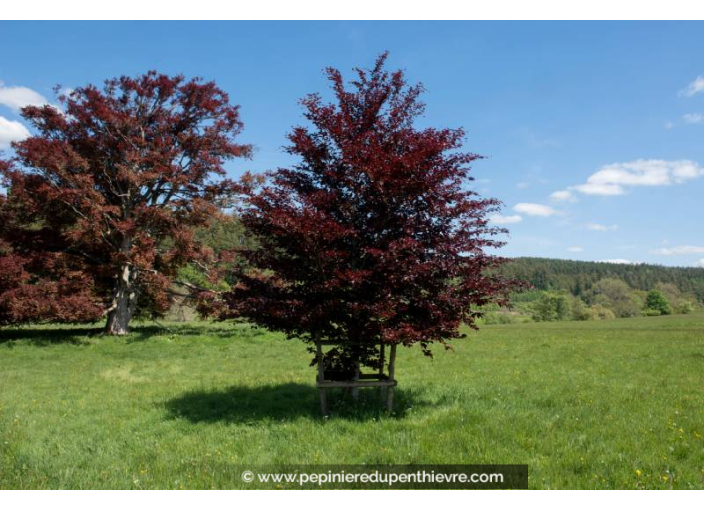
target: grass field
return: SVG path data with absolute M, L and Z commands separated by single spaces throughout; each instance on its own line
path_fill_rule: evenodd
M 332 417 L 321 419 L 306 346 L 267 332 L 236 325 L 195 323 L 170 326 L 172 333 L 152 325 L 138 326 L 128 338 L 105 338 L 89 327 L 7 329 L 0 331 L 0 488 L 250 488 L 236 476 L 240 469 L 273 464 L 528 463 L 530 488 L 704 488 L 704 315 L 693 315 L 591 322 L 489 326 L 457 343 L 454 352 L 438 352 L 433 361 L 422 357 L 417 350 L 400 350 L 396 412 L 388 417 L 377 404 L 374 391 L 363 392 L 361 404 L 354 406 L 342 396 L 332 399 Z

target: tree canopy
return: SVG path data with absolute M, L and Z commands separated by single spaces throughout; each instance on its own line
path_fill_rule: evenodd
M 348 88 L 339 70 L 326 69 L 335 100 L 327 104 L 318 93 L 301 100 L 308 125 L 292 129 L 287 151 L 301 160 L 296 166 L 269 171 L 265 185 L 250 187 L 240 213 L 242 222 L 255 237 L 260 248 L 241 252 L 247 264 L 234 266 L 234 289 L 224 296 L 220 317 L 240 317 L 306 341 L 321 339 L 337 343 L 336 366 L 341 370 L 358 360 L 373 365 L 379 343 L 412 345 L 417 342 L 428 355 L 430 343 L 457 338 L 461 324 L 473 326 L 480 313 L 476 307 L 500 298 L 507 282 L 493 271 L 503 260 L 484 251 L 503 244 L 492 237 L 504 230 L 489 226 L 486 215 L 498 208 L 498 200 L 480 197 L 468 187 L 470 164 L 480 156 L 461 150 L 464 134 L 461 129 L 415 128 L 414 121 L 423 113 L 422 85 L 407 85 L 402 71 L 384 71 L 385 55 L 380 56 L 372 70 L 359 70 Z
M 235 142 L 243 127 L 237 106 L 230 105 L 228 95 L 211 82 L 151 72 L 134 78 L 124 76 L 106 81 L 102 89 L 89 84 L 59 97 L 60 108 L 27 106 L 21 112 L 36 134 L 13 146 L 16 156 L 0 166 L 8 192 L 0 204 L 5 221 L 0 230 L 0 322 L 67 321 L 107 316 L 106 330 L 113 334 L 126 334 L 130 319 L 140 311 L 159 314 L 169 307 L 168 289 L 177 269 L 192 260 L 207 261 L 212 253 L 194 238 L 194 228 L 204 226 L 226 206 L 238 187 L 224 176 L 224 161 L 249 155 L 251 147 Z

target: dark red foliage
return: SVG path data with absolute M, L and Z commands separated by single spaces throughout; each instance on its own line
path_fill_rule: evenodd
M 234 142 L 242 127 L 237 106 L 230 105 L 228 96 L 213 83 L 150 72 L 137 78 L 123 77 L 106 81 L 102 89 L 89 85 L 60 98 L 61 110 L 48 106 L 23 108 L 22 114 L 37 134 L 13 146 L 17 157 L 0 168 L 9 191 L 1 207 L 12 221 L 0 230 L 8 254 L 0 270 L 0 274 L 21 266 L 26 277 L 14 279 L 5 299 L 13 308 L 1 320 L 13 323 L 51 319 L 70 321 L 86 317 L 62 310 L 80 301 L 86 313 L 99 310 L 108 317 L 107 331 L 113 333 L 126 333 L 129 321 L 139 310 L 158 314 L 169 307 L 169 287 L 177 269 L 191 260 L 207 261 L 212 253 L 194 240 L 194 228 L 207 224 L 231 199 L 238 186 L 224 177 L 223 163 L 230 158 L 248 156 L 251 148 Z M 40 291 L 28 288 L 47 288 L 43 303 Z
M 34 250 L 30 245 L 26 251 L 15 251 L 9 242 L 5 241 L 11 233 L 20 234 L 13 209 L 9 206 L 5 198 L 0 195 L 0 325 L 53 321 L 62 322 L 85 322 L 97 320 L 100 316 L 102 310 L 96 303 L 97 299 L 93 292 L 92 281 L 83 272 L 72 270 L 71 256 L 65 253 Z
M 460 129 L 417 129 L 413 123 L 425 108 L 419 100 L 422 86 L 407 86 L 402 72 L 387 73 L 383 68 L 386 55 L 381 55 L 372 71 L 359 70 L 349 90 L 337 69 L 326 70 L 337 101 L 329 105 L 316 93 L 301 100 L 311 127 L 296 127 L 290 134 L 288 152 L 302 159 L 295 167 L 270 171 L 268 184 L 250 189 L 241 212 L 243 224 L 256 236 L 260 249 L 243 252 L 248 264 L 235 270 L 236 286 L 225 297 L 221 317 L 245 317 L 254 323 L 308 341 L 318 338 L 339 342 L 340 363 L 356 357 L 373 366 L 377 343 L 419 344 L 428 355 L 430 344 L 458 337 L 461 324 L 474 325 L 481 305 L 500 299 L 508 284 L 491 271 L 503 260 L 484 251 L 503 245 L 492 237 L 504 230 L 490 227 L 486 215 L 498 208 L 498 200 L 481 198 L 468 188 L 470 164 L 480 156 L 460 151 L 465 133 Z

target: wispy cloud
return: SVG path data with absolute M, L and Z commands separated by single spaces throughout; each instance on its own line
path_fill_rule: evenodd
M 695 264 L 696 267 L 699 267 L 704 268 L 704 257 L 697 262 Z
M 558 212 L 556 210 L 548 206 L 540 204 L 530 203 L 519 203 L 514 206 L 514 211 L 531 216 L 547 217 L 555 214 Z
M 704 92 L 704 76 L 698 76 L 695 80 L 688 84 L 686 88 L 680 91 L 680 95 L 688 97 L 691 97 L 699 93 Z
M 682 116 L 683 121 L 689 124 L 695 124 L 704 123 L 704 114 L 696 113 L 692 113 L 690 114 L 686 114 Z
M 700 254 L 704 254 L 704 246 L 681 245 L 670 248 L 662 248 L 650 251 L 654 254 L 668 256 L 683 255 Z
M 5 86 L 1 81 L 0 83 L 0 105 L 4 105 L 15 111 L 17 111 L 26 106 L 41 106 L 46 104 L 50 104 L 46 98 L 37 92 L 29 88 L 20 86 L 10 87 Z
M 624 264 L 638 264 L 638 262 L 626 259 L 621 258 L 618 258 L 614 259 L 608 259 L 600 260 L 599 262 L 607 263 Z
M 567 251 L 574 253 L 584 252 L 584 248 L 580 246 L 571 246 L 567 248 Z
M 522 221 L 522 216 L 518 215 L 505 216 L 497 214 L 498 215 L 493 215 L 489 217 L 489 220 L 495 224 L 513 224 L 518 223 Z
M 680 120 L 674 122 L 672 121 L 667 121 L 664 125 L 665 129 L 669 130 L 674 128 L 682 124 L 699 124 L 704 123 L 704 114 L 698 113 L 689 113 L 683 115 Z
M 9 147 L 12 142 L 20 141 L 28 137 L 30 134 L 26 127 L 19 122 L 10 120 L 0 116 L 0 149 L 5 149 Z
M 605 165 L 587 179 L 586 183 L 570 187 L 566 190 L 557 191 L 550 196 L 554 197 L 566 197 L 571 190 L 588 195 L 613 196 L 625 194 L 628 187 L 645 186 L 666 186 L 683 183 L 689 180 L 704 176 L 704 168 L 694 161 L 686 160 L 667 161 L 663 160 L 647 160 L 641 159 L 635 161 Z
M 604 225 L 596 223 L 590 222 L 591 223 L 587 223 L 586 228 L 590 230 L 599 231 L 611 231 L 616 230 L 618 229 L 618 225 L 614 224 L 610 225 Z
M 552 200 L 560 202 L 574 201 L 576 200 L 573 193 L 568 190 L 557 191 L 553 192 L 550 196 Z

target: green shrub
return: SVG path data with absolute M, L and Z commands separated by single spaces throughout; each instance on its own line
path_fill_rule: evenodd
M 503 311 L 491 311 L 484 314 L 483 320 L 484 324 L 488 325 L 501 324 L 513 324 L 517 322 L 517 319 L 514 313 Z
M 533 304 L 533 311 L 532 316 L 534 320 L 538 322 L 549 321 L 560 321 L 568 319 L 570 314 L 570 309 L 568 297 L 564 294 L 558 294 L 550 292 L 544 292 L 538 301 Z
M 590 320 L 589 307 L 579 298 L 573 297 L 571 300 L 571 320 L 581 321 Z
M 608 320 L 617 318 L 613 311 L 600 304 L 595 304 L 587 309 L 585 314 L 586 318 L 585 320 Z
M 665 295 L 660 290 L 651 290 L 647 295 L 644 307 L 644 314 L 649 316 L 654 315 L 668 315 L 672 313 L 672 309 Z
M 676 309 L 676 313 L 681 314 L 690 314 L 694 312 L 695 310 L 695 306 L 693 302 L 686 300 L 682 300 Z

